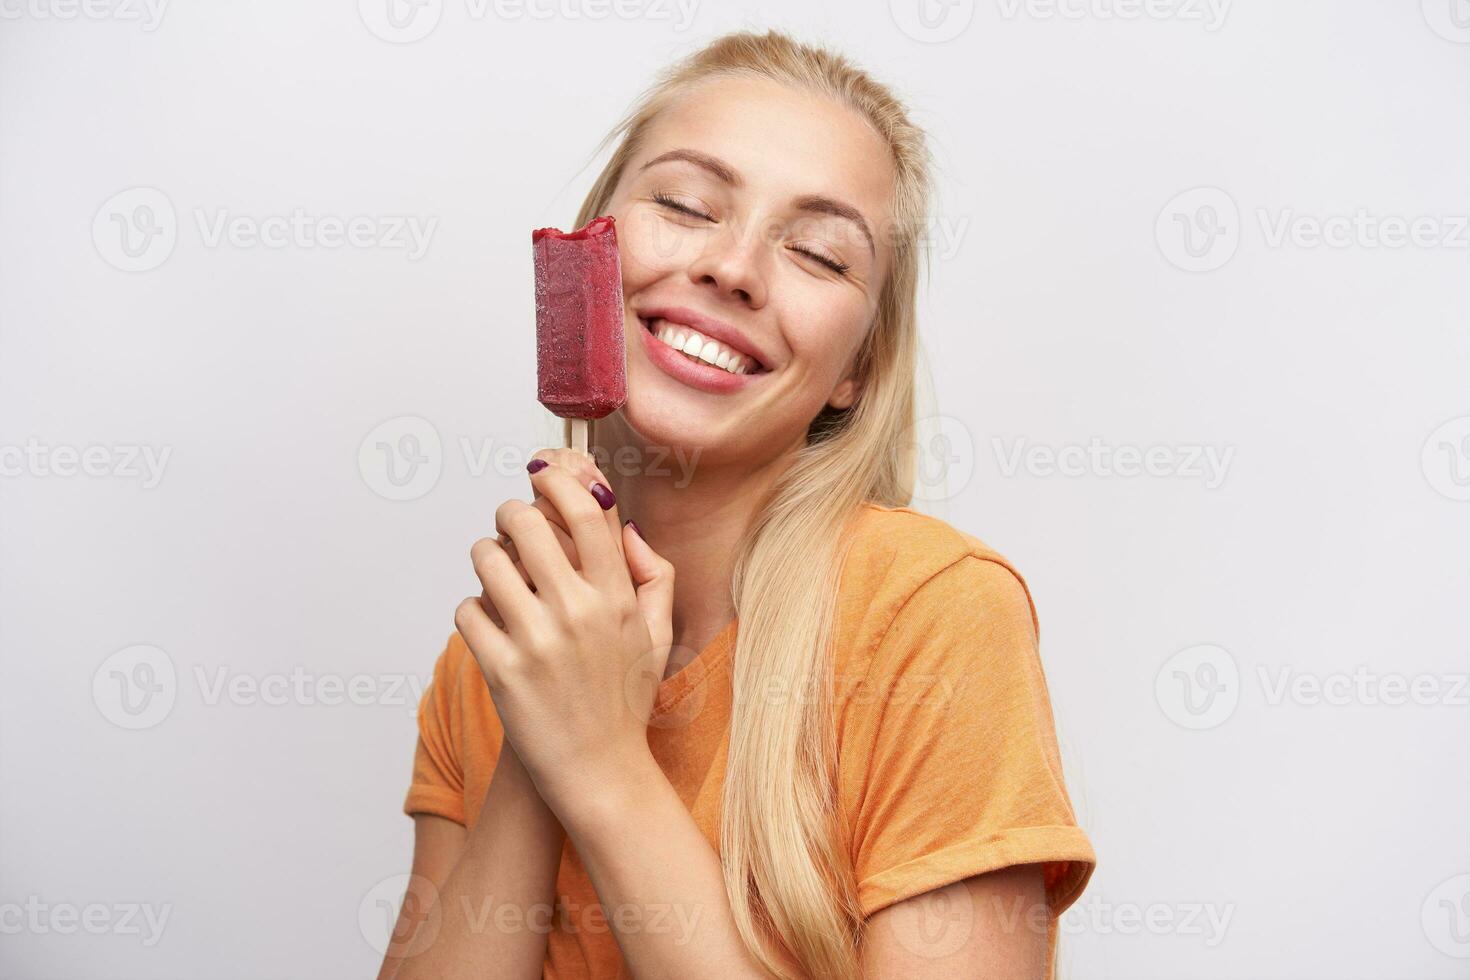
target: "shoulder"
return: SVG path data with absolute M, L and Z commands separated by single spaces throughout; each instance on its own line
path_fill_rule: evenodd
M 454 730 L 458 731 L 464 716 L 494 718 L 494 709 L 478 663 L 460 633 L 456 629 L 448 637 L 442 650 L 435 661 L 430 681 L 424 692 L 420 715 L 436 714 Z
M 965 879 L 1015 865 L 1041 864 L 1053 914 L 1060 915 L 1082 890 L 1097 860 L 1068 800 L 1046 678 L 1040 658 L 1035 610 L 1026 584 L 1011 562 L 974 536 L 908 508 L 867 506 L 854 525 L 841 606 L 847 617 L 839 632 L 833 711 L 837 759 L 838 802 L 851 850 L 864 915 Z
M 838 599 L 838 667 L 843 671 L 866 673 L 884 640 L 939 641 L 960 631 L 1029 631 L 1034 644 L 1039 623 L 1029 587 L 1013 563 L 979 538 L 934 517 L 912 509 L 866 503 L 850 524 L 850 545 L 843 562 Z M 903 636 L 892 636 L 896 626 Z
M 433 671 L 432 684 L 440 686 L 443 693 L 452 693 L 462 688 L 464 672 L 471 667 L 477 667 L 473 655 L 459 632 L 455 630 L 448 636 L 443 649 L 436 659 Z

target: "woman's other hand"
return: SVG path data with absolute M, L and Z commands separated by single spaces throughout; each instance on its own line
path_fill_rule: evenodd
M 585 779 L 613 776 L 624 762 L 647 753 L 647 721 L 672 642 L 673 566 L 654 552 L 633 528 L 620 526 L 614 496 L 588 457 L 566 449 L 538 452 L 530 467 L 536 501 L 507 500 L 495 513 L 500 539 L 484 537 L 472 547 L 472 560 L 484 592 L 461 603 L 454 622 L 482 668 L 507 735 L 548 802 Z

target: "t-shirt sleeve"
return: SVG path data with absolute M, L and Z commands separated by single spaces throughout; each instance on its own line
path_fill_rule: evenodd
M 419 813 L 434 814 L 464 825 L 466 820 L 464 797 L 464 774 L 457 749 L 462 722 L 459 717 L 457 635 L 452 636 L 436 662 L 431 681 L 421 697 L 418 712 L 418 736 L 415 751 L 411 783 L 404 806 L 404 812 L 411 815 Z
M 853 785 L 843 788 L 853 815 L 853 851 L 863 915 L 977 874 L 1022 864 L 1041 863 L 1051 912 L 1058 917 L 1081 894 L 1096 864 L 1087 835 L 1079 828 L 1065 787 L 1048 691 L 1039 655 L 1035 611 L 1023 581 L 1003 563 L 970 554 L 933 575 L 904 602 L 880 640 L 867 670 L 865 704 L 848 708 L 843 723 L 843 743 L 871 753 Z

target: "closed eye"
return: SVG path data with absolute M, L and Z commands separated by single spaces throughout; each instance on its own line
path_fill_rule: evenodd
M 666 208 L 689 216 L 706 220 L 713 220 L 712 215 L 702 212 L 666 195 L 662 192 L 653 192 L 652 199 L 658 204 Z
M 851 266 L 840 261 L 811 249 L 794 244 L 791 249 L 809 257 L 826 266 L 839 275 L 844 276 L 850 271 Z
M 715 221 L 711 214 L 701 211 L 667 195 L 661 191 L 656 191 L 651 194 L 652 201 L 667 209 L 694 218 L 707 221 Z M 851 266 L 832 257 L 810 248 L 794 244 L 791 249 L 825 266 L 838 275 L 845 276 L 849 273 Z

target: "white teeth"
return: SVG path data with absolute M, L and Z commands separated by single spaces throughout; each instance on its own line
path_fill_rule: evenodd
M 687 328 L 673 326 L 662 320 L 655 320 L 653 334 L 659 341 L 691 357 L 734 374 L 749 374 L 755 369 L 753 360 L 728 348 L 719 342 Z

